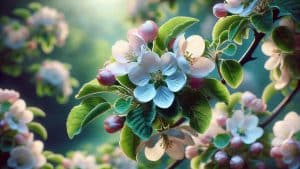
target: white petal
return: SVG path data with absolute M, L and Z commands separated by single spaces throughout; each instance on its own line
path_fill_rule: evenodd
M 255 9 L 258 2 L 258 0 L 253 0 L 250 4 L 250 5 L 245 8 L 241 14 L 240 12 L 240 16 L 244 16 L 243 17 L 250 15 L 254 10 Z
M 247 115 L 243 121 L 243 124 L 242 124 L 244 128 L 251 129 L 256 127 L 258 123 L 259 120 L 256 116 L 252 115 Z
M 205 50 L 205 42 L 203 38 L 201 36 L 197 35 L 193 35 L 186 39 L 187 42 L 186 51 L 190 53 L 192 58 L 197 58 L 203 55 L 203 54 Z
M 126 63 L 130 61 L 125 57 L 131 54 L 131 50 L 130 46 L 128 42 L 123 40 L 120 40 L 116 42 L 112 47 L 112 54 L 116 61 L 122 63 Z
M 166 82 L 169 89 L 173 92 L 177 92 L 183 88 L 185 84 L 187 79 L 186 75 L 182 72 L 180 71 L 178 71 L 172 75 L 167 77 L 165 81 Z
M 163 75 L 169 76 L 174 73 L 177 69 L 177 62 L 176 58 L 174 54 L 170 52 L 168 52 L 161 56 L 161 67 L 163 68 L 161 68 Z
M 32 121 L 33 119 L 33 113 L 31 111 L 27 110 L 25 110 L 20 118 L 20 121 L 24 123 L 28 123 Z
M 277 48 L 273 41 L 271 40 L 269 40 L 263 43 L 261 48 L 263 53 L 267 56 L 272 56 L 274 55 L 276 50 L 277 50 Z
M 136 67 L 132 68 L 128 74 L 128 76 L 131 82 L 135 84 L 135 85 L 142 86 L 146 85 L 149 82 L 150 78 L 150 74 L 144 69 L 142 68 L 144 67 L 138 66 L 134 66 Z
M 250 144 L 254 142 L 263 135 L 263 129 L 258 127 L 254 128 L 251 128 L 253 129 L 247 130 L 245 132 L 245 136 L 241 136 L 241 138 L 245 144 Z
M 185 58 L 185 57 L 181 55 L 177 57 L 177 59 L 178 65 L 181 70 L 187 74 L 190 74 L 191 72 L 191 68 L 189 63 Z
M 209 59 L 205 57 L 199 57 L 196 61 L 191 67 L 191 76 L 198 78 L 201 78 L 206 76 L 213 71 L 215 67 L 215 63 Z
M 227 120 L 227 127 L 226 127 L 228 131 L 236 130 L 236 129 L 240 127 L 244 119 L 244 112 L 242 111 L 234 111 L 234 113 L 232 117 Z
M 151 161 L 157 161 L 164 155 L 165 151 L 165 150 L 162 145 L 163 145 L 163 139 L 161 139 L 152 147 L 145 147 L 145 152 L 144 150 L 146 158 Z
M 290 133 L 292 132 L 292 127 L 288 122 L 282 121 L 278 121 L 280 122 L 276 122 L 273 127 L 273 132 L 276 138 L 280 138 L 284 140 L 290 137 Z
M 159 70 L 160 64 L 160 59 L 158 55 L 156 53 L 152 52 L 146 52 L 142 54 L 141 57 L 138 58 L 139 65 L 147 72 L 151 73 L 156 71 Z
M 172 159 L 179 160 L 180 160 L 184 158 L 185 151 L 184 146 L 182 143 L 176 140 L 172 140 L 172 142 L 170 146 L 170 148 L 169 146 L 166 150 L 166 152 Z
M 264 68 L 267 70 L 272 70 L 278 67 L 281 61 L 281 57 L 277 55 L 275 55 L 271 57 L 265 62 Z
M 21 115 L 19 114 L 23 112 L 24 110 L 25 112 L 26 106 L 26 104 L 24 100 L 20 99 L 18 100 L 11 106 L 9 111 L 16 116 Z
M 31 147 L 33 152 L 37 153 L 41 153 L 43 150 L 44 146 L 43 142 L 39 141 L 34 141 L 31 146 L 33 147 Z
M 165 109 L 170 107 L 171 106 L 173 102 L 175 97 L 173 93 L 166 87 L 164 86 L 162 86 L 157 89 L 156 95 L 153 100 L 155 104 L 156 105 L 161 108 Z
M 166 131 L 165 134 L 167 134 L 170 138 L 170 136 L 173 137 L 178 138 L 183 140 L 184 138 L 184 133 L 181 131 L 177 129 L 170 129 Z
M 244 8 L 244 6 L 242 5 L 235 7 L 230 6 L 229 4 L 225 4 L 225 7 L 227 11 L 233 14 L 241 14 L 239 13 L 243 12 Z
M 148 84 L 144 86 L 139 86 L 134 89 L 134 92 L 133 92 L 136 99 L 141 102 L 144 103 L 151 101 L 155 96 L 156 95 L 156 91 L 153 84 Z
M 290 112 L 285 116 L 284 121 L 287 121 L 292 127 L 293 129 L 294 127 L 295 132 L 299 131 L 300 129 L 300 116 L 295 112 Z
M 105 68 L 110 71 L 116 76 L 120 76 L 128 74 L 129 70 L 136 66 L 137 64 L 136 62 L 126 63 L 112 62 L 114 63 L 107 64 Z
M 182 34 L 178 36 L 175 41 L 173 46 L 173 50 L 176 55 L 183 55 L 186 48 L 186 44 L 187 44 L 185 39 L 184 34 Z
M 284 69 L 281 69 L 281 75 L 279 80 L 275 82 L 275 88 L 278 90 L 282 89 L 287 86 L 290 80 L 290 76 L 288 70 L 286 68 L 282 68 Z
M 130 46 L 133 50 L 136 56 L 140 56 L 144 45 L 145 47 L 146 45 L 146 44 L 144 40 L 141 36 L 138 35 L 138 33 L 133 31 L 133 32 L 128 33 L 128 36 L 127 36 Z

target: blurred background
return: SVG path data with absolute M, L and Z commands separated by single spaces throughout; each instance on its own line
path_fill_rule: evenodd
M 136 26 L 146 19 L 153 19 L 157 21 L 159 25 L 173 16 L 181 15 L 195 17 L 199 19 L 200 23 L 195 25 L 187 31 L 186 35 L 193 34 L 199 34 L 210 40 L 213 25 L 217 20 L 212 14 L 212 7 L 216 0 L 173 0 L 170 2 L 157 3 L 158 0 L 150 0 L 154 2 L 147 2 L 143 0 L 87 0 L 83 1 L 77 0 L 39 0 L 41 4 L 55 8 L 60 12 L 64 13 L 65 19 L 69 25 L 70 33 L 65 45 L 60 48 L 56 48 L 52 53 L 47 55 L 44 54 L 38 59 L 43 60 L 46 58 L 59 60 L 68 63 L 72 65 L 71 74 L 78 79 L 80 86 L 94 78 L 98 70 L 111 55 L 111 47 L 118 39 L 126 39 L 127 30 Z M 22 98 L 26 101 L 28 105 L 40 107 L 47 113 L 47 118 L 39 120 L 48 129 L 48 139 L 45 143 L 46 148 L 59 153 L 64 153 L 70 150 L 85 149 L 88 151 L 93 151 L 95 146 L 107 141 L 114 142 L 118 142 L 118 134 L 109 135 L 104 131 L 102 122 L 107 114 L 88 126 L 82 133 L 71 140 L 67 137 L 65 124 L 68 114 L 72 107 L 79 103 L 74 97 L 80 87 L 75 88 L 72 96 L 66 104 L 59 104 L 51 97 L 38 97 L 35 92 L 35 87 L 31 81 L 31 77 L 23 73 L 21 77 L 15 78 L 0 73 L 0 88 L 7 88 L 14 89 L 20 92 Z M 265 86 L 270 82 L 269 78 L 269 74 L 263 67 L 264 63 L 267 58 L 258 49 L 254 54 L 258 59 L 245 65 L 244 77 L 244 81 L 238 91 L 253 91 L 259 98 Z M 1 0 L 0 11 L 1 16 L 5 15 L 9 16 L 14 8 L 19 7 L 25 7 L 31 0 Z M 294 110 L 300 112 L 300 107 L 299 102 L 300 98 L 299 93 L 295 100 L 284 111 Z M 239 46 L 239 51 L 233 58 L 238 59 L 250 44 L 253 37 L 251 35 L 249 40 L 245 41 L 244 46 Z M 270 111 L 282 98 L 278 95 L 271 100 L 269 107 Z M 216 71 L 210 76 L 217 77 Z M 230 58 L 225 55 L 224 58 Z

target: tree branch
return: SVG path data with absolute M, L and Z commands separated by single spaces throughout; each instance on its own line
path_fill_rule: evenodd
M 292 99 L 300 89 L 300 82 L 299 80 L 296 88 L 291 94 L 290 94 L 284 98 L 276 108 L 272 111 L 272 115 L 267 119 L 259 125 L 260 127 L 264 128 L 269 124 L 279 115 L 281 111 Z
M 168 169 L 175 169 L 175 167 L 177 167 L 180 163 L 184 161 L 184 159 L 180 160 L 177 160 L 170 164 L 167 168 Z

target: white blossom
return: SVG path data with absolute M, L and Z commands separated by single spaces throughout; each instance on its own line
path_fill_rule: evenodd
M 18 49 L 24 47 L 25 44 L 27 39 L 29 36 L 29 31 L 27 27 L 19 25 L 15 26 L 13 25 L 15 24 L 9 24 L 11 25 L 7 25 L 3 28 L 4 38 L 4 44 L 8 47 L 12 49 Z

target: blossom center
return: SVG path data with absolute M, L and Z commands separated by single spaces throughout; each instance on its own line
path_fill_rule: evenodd
M 191 65 L 193 65 L 195 63 L 196 59 L 197 58 L 192 57 L 193 54 L 191 52 L 187 51 L 186 50 L 184 56 L 186 59 L 190 64 Z

